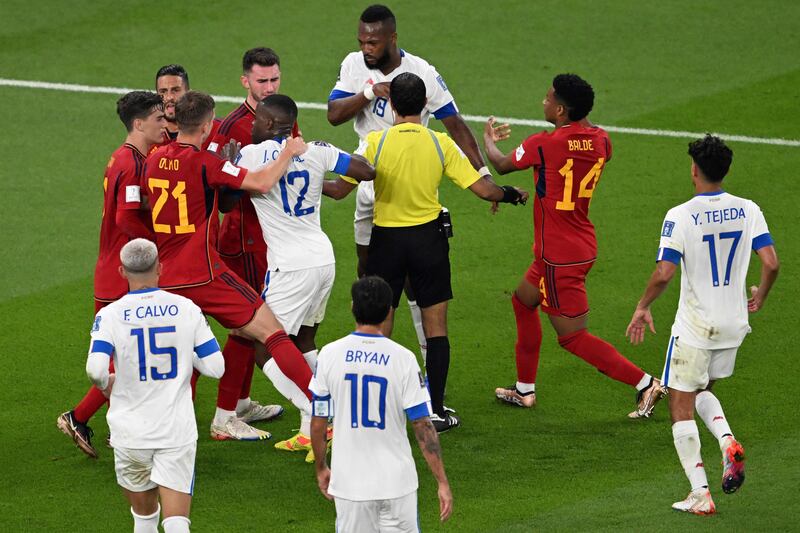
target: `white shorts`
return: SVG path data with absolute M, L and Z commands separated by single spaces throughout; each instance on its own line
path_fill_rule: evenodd
M 293 271 L 268 271 L 265 280 L 265 287 L 262 293 L 262 298 L 289 335 L 297 335 L 301 326 L 313 326 L 322 322 L 324 318 L 328 299 L 331 292 L 335 277 L 335 264 Z
M 365 246 L 369 245 L 373 224 L 373 217 L 375 198 L 373 181 L 363 181 L 358 184 L 356 200 L 356 208 L 354 216 L 354 225 L 355 243 L 359 245 Z
M 158 449 L 133 449 L 114 446 L 115 467 L 117 482 L 121 487 L 133 492 L 143 492 L 161 486 L 180 492 L 189 494 L 193 494 L 195 457 L 196 453 L 196 442 L 181 447 Z
M 335 497 L 336 515 L 336 533 L 416 533 L 420 532 L 417 509 L 417 495 L 415 491 L 407 495 L 399 498 L 383 500 L 355 501 Z
M 672 336 L 669 342 L 662 379 L 662 384 L 667 387 L 686 392 L 693 392 L 705 389 L 710 381 L 730 377 L 733 373 L 738 348 L 712 349 L 697 348 L 681 342 L 678 337 Z

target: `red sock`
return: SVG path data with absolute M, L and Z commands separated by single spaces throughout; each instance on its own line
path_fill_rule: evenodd
M 558 337 L 559 344 L 566 349 L 584 360 L 611 378 L 635 387 L 644 376 L 644 372 L 619 353 L 611 344 L 590 334 L 584 329 L 566 336 Z
M 249 360 L 247 364 L 246 372 L 243 380 L 241 390 L 239 395 L 239 399 L 244 399 L 249 398 L 251 389 L 252 377 L 254 372 L 255 362 L 255 349 L 250 351 L 250 356 Z
M 92 386 L 83 398 L 73 410 L 73 415 L 76 421 L 85 424 L 108 400 L 103 394 L 101 390 L 95 386 Z M 110 357 L 109 366 L 109 373 L 114 373 L 113 359 Z
M 218 390 L 217 407 L 230 411 L 235 411 L 239 399 L 243 381 L 247 373 L 248 363 L 254 359 L 254 349 L 252 341 L 235 335 L 229 335 L 222 352 L 225 363 L 225 372 L 219 381 Z
M 200 373 L 197 369 L 193 369 L 193 373 L 190 382 L 192 394 L 192 400 L 194 403 L 196 396 L 196 386 L 201 374 Z
M 517 330 L 517 341 L 515 346 L 517 375 L 517 380 L 522 383 L 535 383 L 537 374 L 542 336 L 541 323 L 537 307 L 531 308 L 522 303 L 515 293 L 512 297 L 512 304 L 516 320 Z
M 302 354 L 283 330 L 279 330 L 267 339 L 265 343 L 267 350 L 275 361 L 281 371 L 303 391 L 310 400 L 311 396 L 308 386 L 312 376 L 311 369 Z

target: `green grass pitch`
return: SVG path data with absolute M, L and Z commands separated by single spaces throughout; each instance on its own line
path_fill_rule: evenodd
M 703 454 L 719 514 L 706 519 L 671 512 L 670 504 L 689 490 L 673 448 L 666 405 L 659 405 L 654 418 L 637 424 L 624 416 L 633 406 L 633 391 L 605 377 L 559 347 L 546 324 L 538 383 L 539 407 L 529 411 L 498 404 L 492 389 L 514 381 L 514 323 L 509 296 L 531 259 L 531 209 L 506 207 L 491 217 L 488 205 L 446 183 L 440 195 L 452 214 L 456 237 L 451 241 L 455 299 L 449 316 L 453 354 L 447 401 L 463 414 L 463 427 L 441 437 L 455 501 L 451 522 L 438 524 L 435 484 L 418 454 L 420 519 L 424 531 L 490 532 L 495 531 L 796 530 L 800 465 L 796 362 L 800 244 L 796 236 L 800 147 L 730 142 L 736 156 L 725 189 L 756 200 L 765 212 L 784 269 L 764 310 L 752 317 L 753 332 L 741 347 L 735 378 L 716 387 L 735 432 L 748 451 L 747 483 L 732 497 L 721 494 L 718 445 L 702 428 Z M 577 71 L 594 85 L 597 95 L 593 119 L 600 124 L 669 130 L 712 131 L 761 137 L 799 139 L 800 5 L 791 1 L 621 2 L 467 0 L 460 2 L 395 1 L 400 46 L 436 64 L 464 113 L 541 119 L 541 99 L 555 73 Z M 76 403 L 89 385 L 83 368 L 92 316 L 92 279 L 101 209 L 102 173 L 109 155 L 125 137 L 114 108 L 116 96 L 0 87 L 2 208 L 0 299 L 0 343 L 5 371 L 0 374 L 0 531 L 124 531 L 132 529 L 130 514 L 114 478 L 112 451 L 102 446 L 107 430 L 103 411 L 92 422 L 101 459 L 87 460 L 55 427 L 56 416 Z M 243 97 L 238 79 L 242 51 L 256 45 L 272 46 L 282 55 L 283 92 L 303 102 L 324 102 L 336 77 L 340 60 L 356 47 L 357 18 L 366 3 L 296 2 L 71 2 L 4 0 L 0 22 L 0 78 L 148 88 L 159 66 L 177 61 L 189 69 L 193 89 Z M 623 331 L 652 267 L 663 213 L 692 195 L 686 139 L 613 133 L 614 157 L 604 172 L 592 209 L 601 251 L 589 280 L 592 329 L 649 372 L 659 374 L 677 299 L 677 282 L 654 307 L 657 330 L 640 348 L 626 345 Z M 214 442 L 206 436 L 217 390 L 214 381 L 203 379 L 196 404 L 200 437 L 192 521 L 195 531 L 333 531 L 334 507 L 317 492 L 313 468 L 303 463 L 303 455 L 278 452 L 270 444 Z M 325 200 L 322 220 L 337 253 L 337 282 L 319 338 L 320 346 L 351 331 L 348 287 L 355 273 L 352 234 L 353 197 L 338 204 Z M 307 139 L 323 139 L 349 150 L 357 144 L 351 125 L 331 128 L 322 111 L 303 109 L 298 120 Z M 411 348 L 415 342 L 406 307 L 400 306 L 395 338 Z M 277 394 L 260 373 L 254 377 L 253 398 L 278 403 Z M 277 438 L 288 437 L 298 421 L 289 414 L 265 427 Z M 516 126 L 505 151 L 536 129 Z M 500 180 L 531 189 L 528 171 Z M 217 114 L 223 116 L 235 106 L 220 103 Z

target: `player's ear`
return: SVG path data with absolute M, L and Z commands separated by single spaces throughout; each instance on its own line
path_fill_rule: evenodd
M 243 74 L 240 78 L 241 82 L 241 83 L 244 88 L 249 90 L 249 83 L 246 75 Z
M 159 260 L 159 262 L 157 264 L 157 275 L 160 277 L 162 273 L 162 265 Z
M 127 276 L 122 266 L 119 266 L 118 269 L 119 274 L 123 279 L 127 279 Z

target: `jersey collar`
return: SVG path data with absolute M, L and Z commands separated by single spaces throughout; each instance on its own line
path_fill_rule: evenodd
M 353 331 L 351 334 L 352 335 L 364 337 L 379 338 L 384 336 L 380 334 L 371 334 Z
M 255 109 L 252 107 L 246 99 L 243 104 L 249 112 L 253 115 L 257 114 L 256 113 Z
M 694 196 L 716 196 L 725 193 L 725 191 L 724 190 L 721 190 L 717 191 L 703 193 L 699 193 Z

